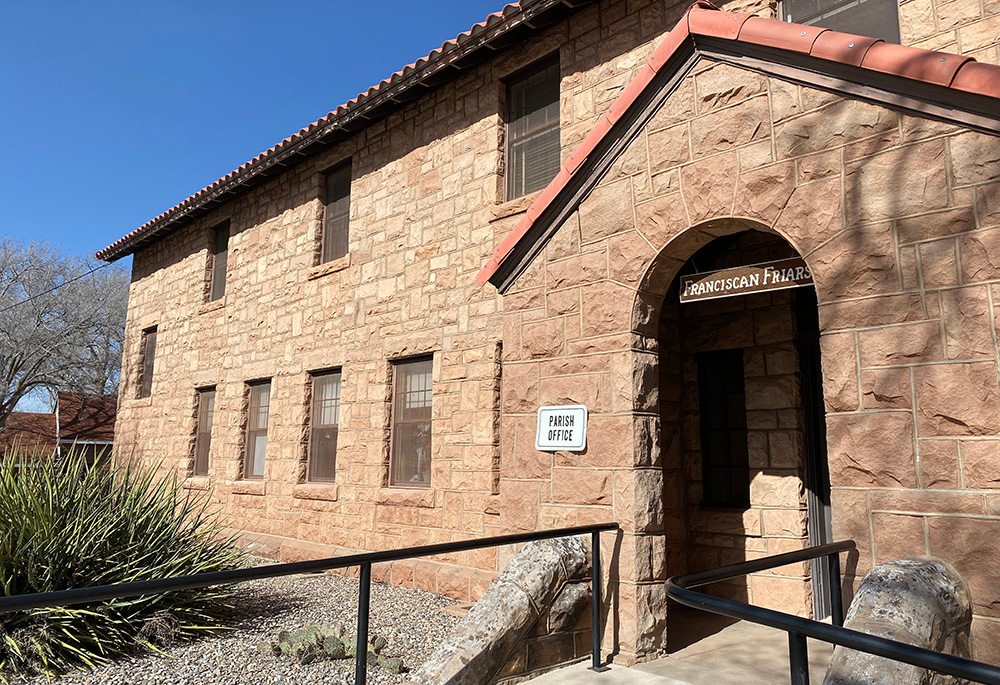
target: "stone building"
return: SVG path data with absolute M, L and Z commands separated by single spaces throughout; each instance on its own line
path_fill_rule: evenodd
M 105 260 L 134 255 L 116 443 L 187 476 L 185 487 L 208 490 L 233 521 L 273 554 L 292 559 L 615 520 L 623 532 L 606 536 L 606 646 L 627 662 L 662 650 L 668 628 L 666 577 L 836 539 L 856 539 L 860 551 L 844 561 L 847 591 L 874 563 L 925 552 L 950 560 L 970 582 L 975 605 L 974 646 L 977 658 L 1000 664 L 1000 591 L 992 561 L 1000 552 L 1000 393 L 997 334 L 1000 265 L 1000 4 L 994 0 L 869 0 L 854 5 L 738 2 L 719 8 L 655 0 L 526 0 L 502 10 L 98 253 Z M 374 569 L 380 578 L 465 599 L 481 593 L 512 552 L 488 550 Z M 823 615 L 823 576 L 795 566 L 720 588 L 729 596 L 804 615 Z M 535 449 L 538 408 L 566 405 L 587 407 L 586 446 L 577 451 Z

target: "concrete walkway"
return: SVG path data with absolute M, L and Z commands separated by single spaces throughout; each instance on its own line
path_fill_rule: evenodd
M 661 658 L 628 668 L 614 665 L 605 673 L 596 673 L 588 670 L 589 660 L 544 674 L 532 680 L 532 685 L 708 685 L 782 685 L 790 682 L 787 637 L 785 632 L 750 623 L 736 621 L 701 612 L 672 606 L 671 627 L 667 634 L 681 636 L 668 641 L 667 654 Z M 809 640 L 810 680 L 815 685 L 821 684 L 832 655 L 833 645 Z

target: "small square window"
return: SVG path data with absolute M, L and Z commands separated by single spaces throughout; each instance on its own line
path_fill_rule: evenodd
M 142 336 L 142 357 L 140 365 L 140 383 L 139 398 L 147 398 L 151 396 L 151 390 L 154 367 L 157 332 L 157 327 L 152 327 L 143 331 Z
M 350 160 L 325 174 L 324 213 L 321 252 L 321 263 L 325 263 L 344 256 L 348 253 L 351 179 L 352 169 Z
M 249 413 L 247 421 L 245 458 L 244 467 L 244 479 L 261 479 L 264 475 L 265 454 L 266 450 L 271 384 L 269 381 L 249 385 Z
M 432 358 L 421 358 L 394 363 L 394 386 L 392 412 L 392 437 L 390 467 L 390 485 L 420 487 L 428 487 L 430 482 L 431 448 Z
M 198 410 L 196 427 L 195 452 L 192 476 L 204 476 L 208 474 L 209 459 L 216 393 L 215 387 L 211 388 L 198 390 Z
M 520 73 L 507 82 L 506 153 L 506 199 L 510 200 L 543 189 L 558 173 L 560 161 L 560 125 L 559 116 L 560 94 L 560 72 L 557 56 L 531 67 L 528 71 Z
M 313 375 L 312 380 L 312 404 L 308 464 L 308 481 L 335 481 L 336 469 L 336 456 L 339 422 L 341 387 L 341 374 L 340 371 Z
M 899 17 L 897 0 L 781 0 L 779 11 L 783 20 L 800 24 L 815 25 L 841 32 L 879 38 L 892 43 L 900 43 Z
M 228 245 L 230 234 L 230 225 L 227 221 L 213 229 L 213 250 L 211 256 L 211 281 L 209 297 L 209 301 L 214 301 L 222 298 L 225 294 L 228 259 Z

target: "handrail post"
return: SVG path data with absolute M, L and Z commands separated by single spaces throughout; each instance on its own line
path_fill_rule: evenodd
M 805 635 L 794 631 L 788 631 L 791 685 L 809 685 L 809 670 L 807 640 Z
M 840 565 L 839 553 L 831 553 L 827 558 L 829 566 L 831 610 L 831 621 L 833 625 L 842 627 L 844 623 L 843 601 L 842 596 Z
M 592 570 L 592 661 L 591 670 L 596 671 L 607 670 L 602 665 L 601 638 L 601 568 L 600 545 L 600 533 L 596 531 L 592 533 L 592 558 L 591 562 Z
M 360 576 L 356 646 L 356 654 L 355 685 L 365 685 L 367 676 L 368 637 L 370 604 L 371 563 L 367 562 L 360 565 Z

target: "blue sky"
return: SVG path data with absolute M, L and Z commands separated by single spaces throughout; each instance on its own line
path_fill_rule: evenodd
M 289 0 L 100 2 L 0 3 L 0 206 L 0 234 L 24 240 L 46 240 L 74 254 L 92 254 L 392 73 L 501 8 L 504 0 L 456 0 L 434 3 L 371 0 L 367 2 Z

